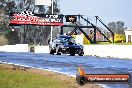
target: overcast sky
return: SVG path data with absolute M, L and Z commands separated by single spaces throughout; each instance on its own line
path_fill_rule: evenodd
M 110 22 L 117 21 L 123 21 L 125 22 L 125 26 L 128 27 L 132 27 L 132 0 L 59 0 L 60 3 L 61 13 L 66 15 L 69 14 L 79 14 L 91 16 L 91 17 L 94 16 L 98 15 L 103 21 L 104 22 L 107 24 Z

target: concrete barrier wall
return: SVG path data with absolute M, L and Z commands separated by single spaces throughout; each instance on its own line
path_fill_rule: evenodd
M 7 52 L 28 52 L 28 44 L 17 44 L 15 45 L 10 45 L 0 46 L 0 51 Z
M 132 45 L 115 45 L 111 44 L 113 45 L 84 45 L 84 51 L 85 55 L 89 55 L 96 56 L 94 55 L 98 56 L 103 57 L 108 57 L 123 58 L 132 58 Z M 28 49 L 28 44 L 17 44 L 15 45 L 10 45 L 0 46 L 0 51 L 9 52 L 30 52 L 29 47 Z M 34 48 L 34 52 L 37 53 L 49 53 L 49 47 L 47 46 L 37 46 L 35 47 Z
M 35 49 L 35 51 L 33 52 L 38 53 L 49 53 L 49 47 L 47 46 L 36 46 Z
M 132 49 L 132 45 L 115 45 L 111 44 L 113 45 L 84 45 L 84 51 L 85 55 L 99 56 L 102 57 L 108 57 L 123 58 L 132 58 L 132 51 L 131 53 Z M 35 49 L 35 53 L 49 53 L 49 47 L 47 46 L 36 46 Z
M 98 56 L 103 57 L 108 57 L 123 58 L 132 58 L 132 45 L 85 45 L 84 47 L 84 51 L 85 55 L 89 55 L 96 56 L 94 55 Z

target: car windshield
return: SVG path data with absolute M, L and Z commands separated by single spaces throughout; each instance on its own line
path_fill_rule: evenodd
M 72 37 L 60 37 L 59 40 L 63 43 L 68 43 L 69 42 L 76 43 L 74 38 Z

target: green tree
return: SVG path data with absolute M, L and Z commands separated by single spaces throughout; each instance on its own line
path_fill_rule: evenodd
M 54 0 L 54 4 L 53 2 L 54 6 L 53 10 L 54 8 L 54 12 L 52 13 L 56 14 L 59 14 L 60 13 L 59 4 L 58 5 L 59 1 L 60 0 Z M 52 8 L 51 10 L 52 7 L 50 6 L 49 5 L 47 12 L 45 13 L 51 14 L 52 10 L 51 12 Z
M 108 26 L 114 33 L 116 30 L 116 26 L 115 22 L 110 22 L 109 24 L 108 22 Z
M 122 21 L 117 21 L 116 24 L 116 33 L 119 34 L 124 34 L 124 22 Z
M 112 22 L 108 23 L 108 27 L 115 33 L 120 34 L 124 34 L 125 27 L 124 26 L 124 22 L 122 21 L 115 21 L 117 22 Z
M 5 36 L 0 36 L 0 46 L 8 44 L 8 42 L 7 38 L 3 37 Z
M 8 29 L 5 35 L 8 40 L 9 44 L 13 44 L 12 45 L 14 44 L 18 44 L 19 42 L 18 34 L 17 30 L 12 31 L 11 28 L 9 31 Z
M 16 6 L 15 1 L 9 0 L 1 0 L 0 3 L 1 3 L 0 6 L 1 4 L 0 11 L 0 32 L 1 30 L 2 34 L 6 35 L 9 33 L 7 31 L 10 29 L 8 25 L 9 21 L 9 15 L 10 11 L 12 11 Z M 11 38 L 6 36 L 7 37 L 9 41 L 13 41 Z M 10 45 L 10 42 L 9 43 Z
M 3 32 L 1 33 L 6 34 L 7 39 L 8 37 L 9 43 L 14 44 L 13 41 L 17 43 L 19 42 L 20 43 L 34 43 L 36 44 L 40 42 L 43 44 L 47 44 L 47 40 L 49 36 L 50 32 L 50 27 L 46 26 L 47 27 L 41 26 L 33 26 L 29 25 L 17 27 L 11 27 L 14 28 L 17 30 L 15 35 L 16 35 L 18 39 L 16 40 L 18 41 L 13 40 L 16 39 L 10 36 L 14 36 L 8 32 L 7 34 L 6 30 L 10 30 L 10 27 L 8 26 L 9 20 L 9 14 L 11 11 L 20 12 L 28 10 L 29 11 L 33 11 L 35 6 L 35 0 L 0 0 L 0 32 Z M 44 14 L 48 13 L 51 13 L 51 6 L 48 7 L 44 6 L 36 6 L 37 9 L 38 7 L 38 13 L 44 13 L 42 14 L 46 13 Z M 60 11 L 58 3 L 59 2 L 58 0 L 54 0 L 54 14 L 59 14 Z

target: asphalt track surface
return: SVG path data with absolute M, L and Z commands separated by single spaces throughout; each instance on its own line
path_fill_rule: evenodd
M 77 68 L 80 66 L 81 66 L 85 69 L 87 74 L 130 74 L 132 77 L 132 60 L 125 60 L 113 58 L 101 58 L 89 56 L 79 56 L 59 55 L 42 54 L 28 53 L 14 53 L 0 52 L 0 62 L 5 63 L 10 63 L 15 64 L 32 67 L 38 68 L 45 69 L 53 71 L 70 75 L 75 76 L 77 72 Z M 107 87 L 105 88 L 132 88 L 132 84 L 103 84 Z

